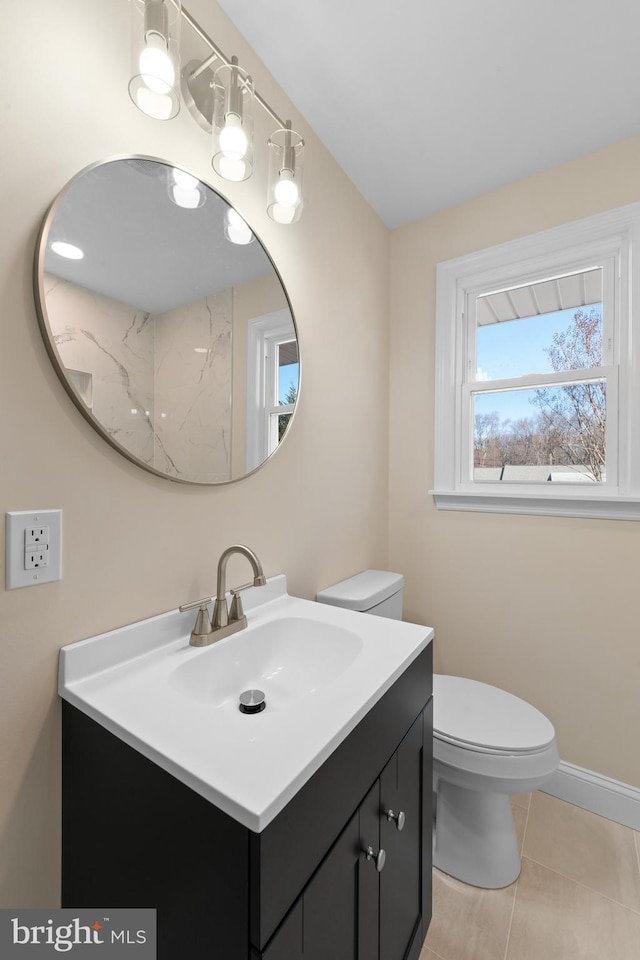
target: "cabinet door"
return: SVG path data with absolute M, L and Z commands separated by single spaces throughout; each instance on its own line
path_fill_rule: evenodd
M 380 824 L 380 785 L 377 781 L 341 835 L 263 954 L 263 960 L 377 960 L 379 928 L 379 876 L 374 859 L 367 859 L 366 851 L 370 846 L 375 854 L 379 853 Z
M 428 925 L 430 894 L 426 879 L 430 873 L 430 862 L 422 862 L 430 849 L 430 818 L 422 825 L 427 800 L 431 801 L 430 767 L 427 750 L 423 751 L 423 720 L 421 716 L 412 727 L 313 877 L 262 955 L 261 960 L 414 960 L 418 955 Z M 386 818 L 390 810 L 397 817 L 402 813 L 402 829 L 398 830 L 399 820 Z M 381 847 L 385 853 L 383 868 L 378 857 Z M 370 847 L 372 856 L 367 859 L 366 852 Z
M 379 960 L 403 960 L 411 944 L 420 933 L 422 921 L 422 823 L 423 735 L 422 718 L 418 718 L 381 774 L 380 842 L 386 853 L 386 862 L 380 877 L 380 945 Z M 391 812 L 396 819 L 387 819 Z
M 357 900 L 359 891 L 357 879 L 359 855 L 359 816 L 356 812 L 263 954 L 264 960 L 358 960 Z

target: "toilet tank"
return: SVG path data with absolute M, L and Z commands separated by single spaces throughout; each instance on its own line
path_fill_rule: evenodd
M 316 601 L 336 606 L 398 620 L 402 620 L 404 578 L 402 574 L 378 570 L 367 570 L 324 589 L 316 595 Z

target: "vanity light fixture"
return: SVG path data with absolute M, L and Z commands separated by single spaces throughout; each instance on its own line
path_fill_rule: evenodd
M 51 251 L 64 258 L 74 260 L 79 260 L 84 258 L 84 253 L 80 248 L 73 244 L 63 241 L 53 241 L 50 245 Z
M 232 181 L 243 181 L 251 175 L 253 167 L 253 106 L 254 92 L 253 81 L 247 72 L 238 66 L 237 58 L 233 56 L 230 64 L 223 64 L 217 68 L 213 76 L 213 146 L 212 165 L 215 171 L 223 178 Z
M 302 167 L 301 160 L 304 143 L 301 137 L 291 129 L 291 123 L 288 121 L 285 127 L 275 131 L 269 139 L 269 175 L 267 212 L 274 221 L 281 223 L 292 223 L 299 219 L 302 208 Z
M 248 225 L 236 210 L 230 207 L 227 211 L 225 216 L 224 231 L 225 238 L 231 242 L 238 245 L 246 245 L 254 241 L 254 235 Z
M 172 118 L 179 112 L 180 100 L 177 83 L 179 77 L 182 96 L 191 115 L 202 128 L 213 135 L 212 167 L 217 174 L 227 180 L 238 182 L 249 178 L 253 170 L 253 102 L 257 102 L 279 126 L 268 142 L 269 160 L 275 155 L 273 176 L 269 175 L 268 214 L 276 222 L 287 224 L 298 220 L 302 209 L 301 178 L 304 141 L 291 127 L 291 121 L 284 122 L 254 88 L 251 77 L 238 63 L 237 57 L 227 57 L 183 7 L 180 0 L 130 0 L 133 20 L 132 37 L 133 70 L 129 88 L 132 101 L 147 115 L 164 120 Z M 203 61 L 195 59 L 188 62 L 180 73 L 179 36 L 182 19 L 212 51 Z
M 141 111 L 154 119 L 167 120 L 177 115 L 180 107 L 180 98 L 178 85 L 180 73 L 179 40 L 181 21 L 181 0 L 130 0 L 132 27 L 131 31 L 132 63 L 129 91 L 132 100 Z

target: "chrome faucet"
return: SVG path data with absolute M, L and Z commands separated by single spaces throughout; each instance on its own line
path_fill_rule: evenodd
M 221 555 L 218 563 L 217 578 L 217 592 L 211 622 L 208 616 L 208 604 L 212 598 L 207 598 L 183 605 L 179 608 L 181 612 L 198 606 L 199 610 L 196 624 L 191 634 L 190 644 L 196 646 L 205 646 L 241 630 L 247 626 L 247 620 L 243 610 L 240 592 L 248 587 L 267 585 L 260 560 L 252 550 L 242 545 L 231 545 Z M 253 569 L 253 580 L 231 590 L 232 600 L 230 609 L 227 608 L 226 593 L 226 569 L 229 558 L 236 553 L 240 554 L 248 559 Z
M 242 607 L 240 591 L 252 586 L 265 586 L 266 582 L 261 564 L 255 553 L 247 547 L 242 545 L 232 545 L 225 550 L 220 557 L 218 564 L 217 577 L 217 590 L 212 620 L 213 631 L 215 635 L 215 640 L 244 628 L 247 622 Z M 254 576 L 253 580 L 230 591 L 233 597 L 230 610 L 227 609 L 226 592 L 226 569 L 229 558 L 236 553 L 240 554 L 248 559 L 251 564 Z M 216 633 L 223 630 L 225 633 Z

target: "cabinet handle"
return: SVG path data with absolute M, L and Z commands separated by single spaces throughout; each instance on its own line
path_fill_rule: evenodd
M 388 822 L 395 822 L 396 827 L 398 831 L 402 831 L 405 825 L 406 818 L 404 811 L 399 811 L 396 815 L 390 808 L 386 815 L 386 817 Z
M 386 854 L 385 850 L 381 848 L 376 854 L 370 845 L 365 851 L 367 861 L 368 860 L 373 860 L 377 871 L 381 872 L 385 864 L 386 858 Z

